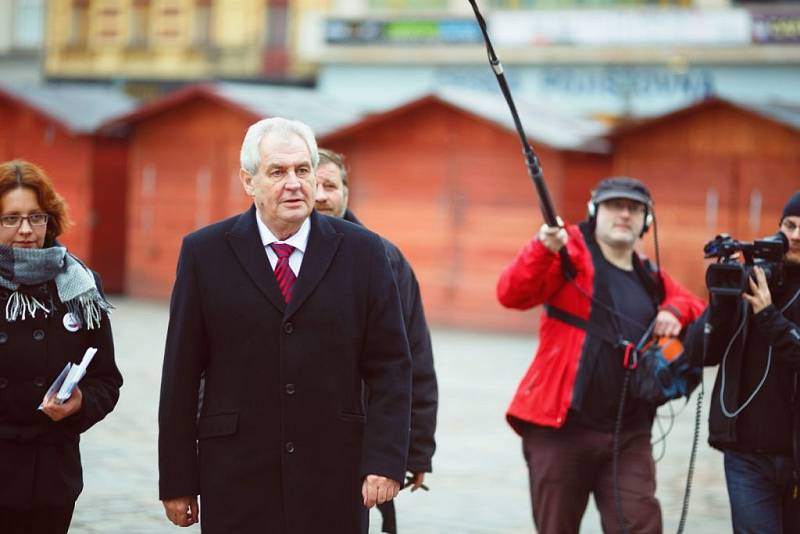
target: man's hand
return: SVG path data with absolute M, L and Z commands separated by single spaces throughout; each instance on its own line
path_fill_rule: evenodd
M 411 486 L 411 493 L 419 489 L 423 486 L 424 482 L 425 474 L 424 472 L 412 472 L 410 477 L 408 477 L 407 481 L 407 485 L 410 484 Z
M 59 421 L 79 411 L 82 406 L 82 392 L 77 385 L 71 395 L 62 405 L 55 402 L 55 394 L 45 400 L 42 407 L 42 411 L 53 421 Z
M 187 527 L 199 522 L 199 505 L 196 495 L 163 500 L 162 503 L 164 507 L 166 515 L 171 522 L 177 526 L 182 527 Z
M 566 231 L 563 227 L 553 227 L 543 224 L 540 229 L 538 235 L 538 240 L 549 250 L 554 253 L 558 253 L 559 250 L 565 246 L 568 240 L 568 235 Z
M 771 295 L 764 271 L 760 267 L 756 266 L 753 270 L 755 281 L 752 276 L 748 279 L 750 287 L 751 293 L 743 293 L 743 298 L 749 302 L 755 315 L 772 303 Z
M 392 479 L 378 475 L 366 475 L 362 485 L 362 491 L 363 503 L 365 507 L 370 508 L 378 504 L 382 504 L 391 500 L 398 495 L 400 488 L 400 483 Z
M 677 337 L 680 333 L 682 326 L 678 318 L 672 313 L 666 310 L 661 310 L 657 315 L 653 333 L 655 336 L 668 337 Z

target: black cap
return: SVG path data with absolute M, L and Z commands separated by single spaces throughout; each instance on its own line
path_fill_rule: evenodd
M 592 192 L 592 201 L 597 204 L 607 200 L 621 198 L 628 199 L 639 202 L 648 206 L 652 206 L 652 199 L 649 191 L 643 183 L 633 178 L 618 176 L 608 178 L 601 181 Z
M 784 207 L 781 215 L 781 219 L 779 224 L 782 224 L 784 219 L 788 216 L 800 216 L 800 191 L 794 193 Z

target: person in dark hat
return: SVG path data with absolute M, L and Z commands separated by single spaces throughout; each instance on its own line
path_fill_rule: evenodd
M 614 177 L 601 181 L 590 195 L 587 220 L 580 224 L 554 227 L 543 225 L 534 239 L 526 245 L 500 276 L 496 292 L 501 303 L 508 308 L 527 309 L 544 304 L 537 355 L 523 378 L 506 415 L 511 427 L 522 437 L 524 455 L 529 471 L 530 491 L 534 522 L 539 533 L 577 533 L 590 495 L 594 495 L 604 532 L 661 533 L 662 527 L 660 506 L 655 496 L 655 465 L 652 457 L 651 430 L 656 407 L 626 395 L 618 449 L 617 492 L 613 456 L 614 432 L 625 372 L 623 365 L 626 352 L 641 339 L 651 323 L 656 336 L 676 336 L 703 311 L 704 303 L 635 251 L 638 243 L 653 221 L 653 202 L 648 188 L 638 180 L 626 177 Z M 574 278 L 562 263 L 559 252 L 565 246 L 574 271 Z
M 734 533 L 800 533 L 800 402 L 798 373 L 800 369 L 800 231 L 800 192 L 796 192 L 784 206 L 779 224 L 781 233 L 785 238 L 784 266 L 771 269 L 774 273 L 783 270 L 782 284 L 774 274 L 769 277 L 761 267 L 754 267 L 742 296 L 712 296 L 707 313 L 688 330 L 686 348 L 706 365 L 720 365 L 710 403 L 709 426 L 709 444 L 722 451 Z M 710 334 L 705 340 L 703 333 L 707 328 Z
M 796 231 L 800 225 L 800 220 L 797 219 L 800 217 L 800 191 L 794 193 L 785 206 L 782 212 L 780 224 L 781 231 L 786 237 L 788 241 L 788 248 L 786 252 L 786 258 L 787 262 L 793 265 L 800 264 L 800 234 Z

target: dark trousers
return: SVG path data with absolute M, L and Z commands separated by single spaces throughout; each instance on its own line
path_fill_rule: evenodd
M 601 516 L 603 531 L 607 533 L 620 532 L 613 485 L 612 454 L 613 434 L 590 429 L 569 420 L 564 427 L 557 429 L 532 425 L 527 425 L 523 439 L 523 452 L 528 466 L 532 509 L 535 524 L 539 534 L 578 534 L 590 493 L 594 495 L 594 499 Z M 659 534 L 663 531 L 660 505 L 655 496 L 655 471 L 649 429 L 644 430 L 621 433 L 618 469 L 619 495 L 627 532 L 631 534 Z
M 51 508 L 40 508 L 28 510 L 19 510 L 0 507 L 0 533 L 7 534 L 67 534 L 74 510 L 74 503 L 68 506 Z
M 725 450 L 724 455 L 724 463 L 727 486 L 731 507 L 733 530 L 735 534 L 766 534 L 795 533 L 800 532 L 800 494 L 795 494 L 795 482 L 793 476 L 793 461 L 791 457 L 760 454 L 749 454 Z

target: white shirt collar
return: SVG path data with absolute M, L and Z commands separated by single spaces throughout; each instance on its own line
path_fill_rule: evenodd
M 263 245 L 265 248 L 271 244 L 277 242 L 291 245 L 304 254 L 306 249 L 310 230 L 310 217 L 306 218 L 297 232 L 284 241 L 279 240 L 269 229 L 266 224 L 262 221 L 257 209 L 256 211 L 256 219 L 259 232 Z

